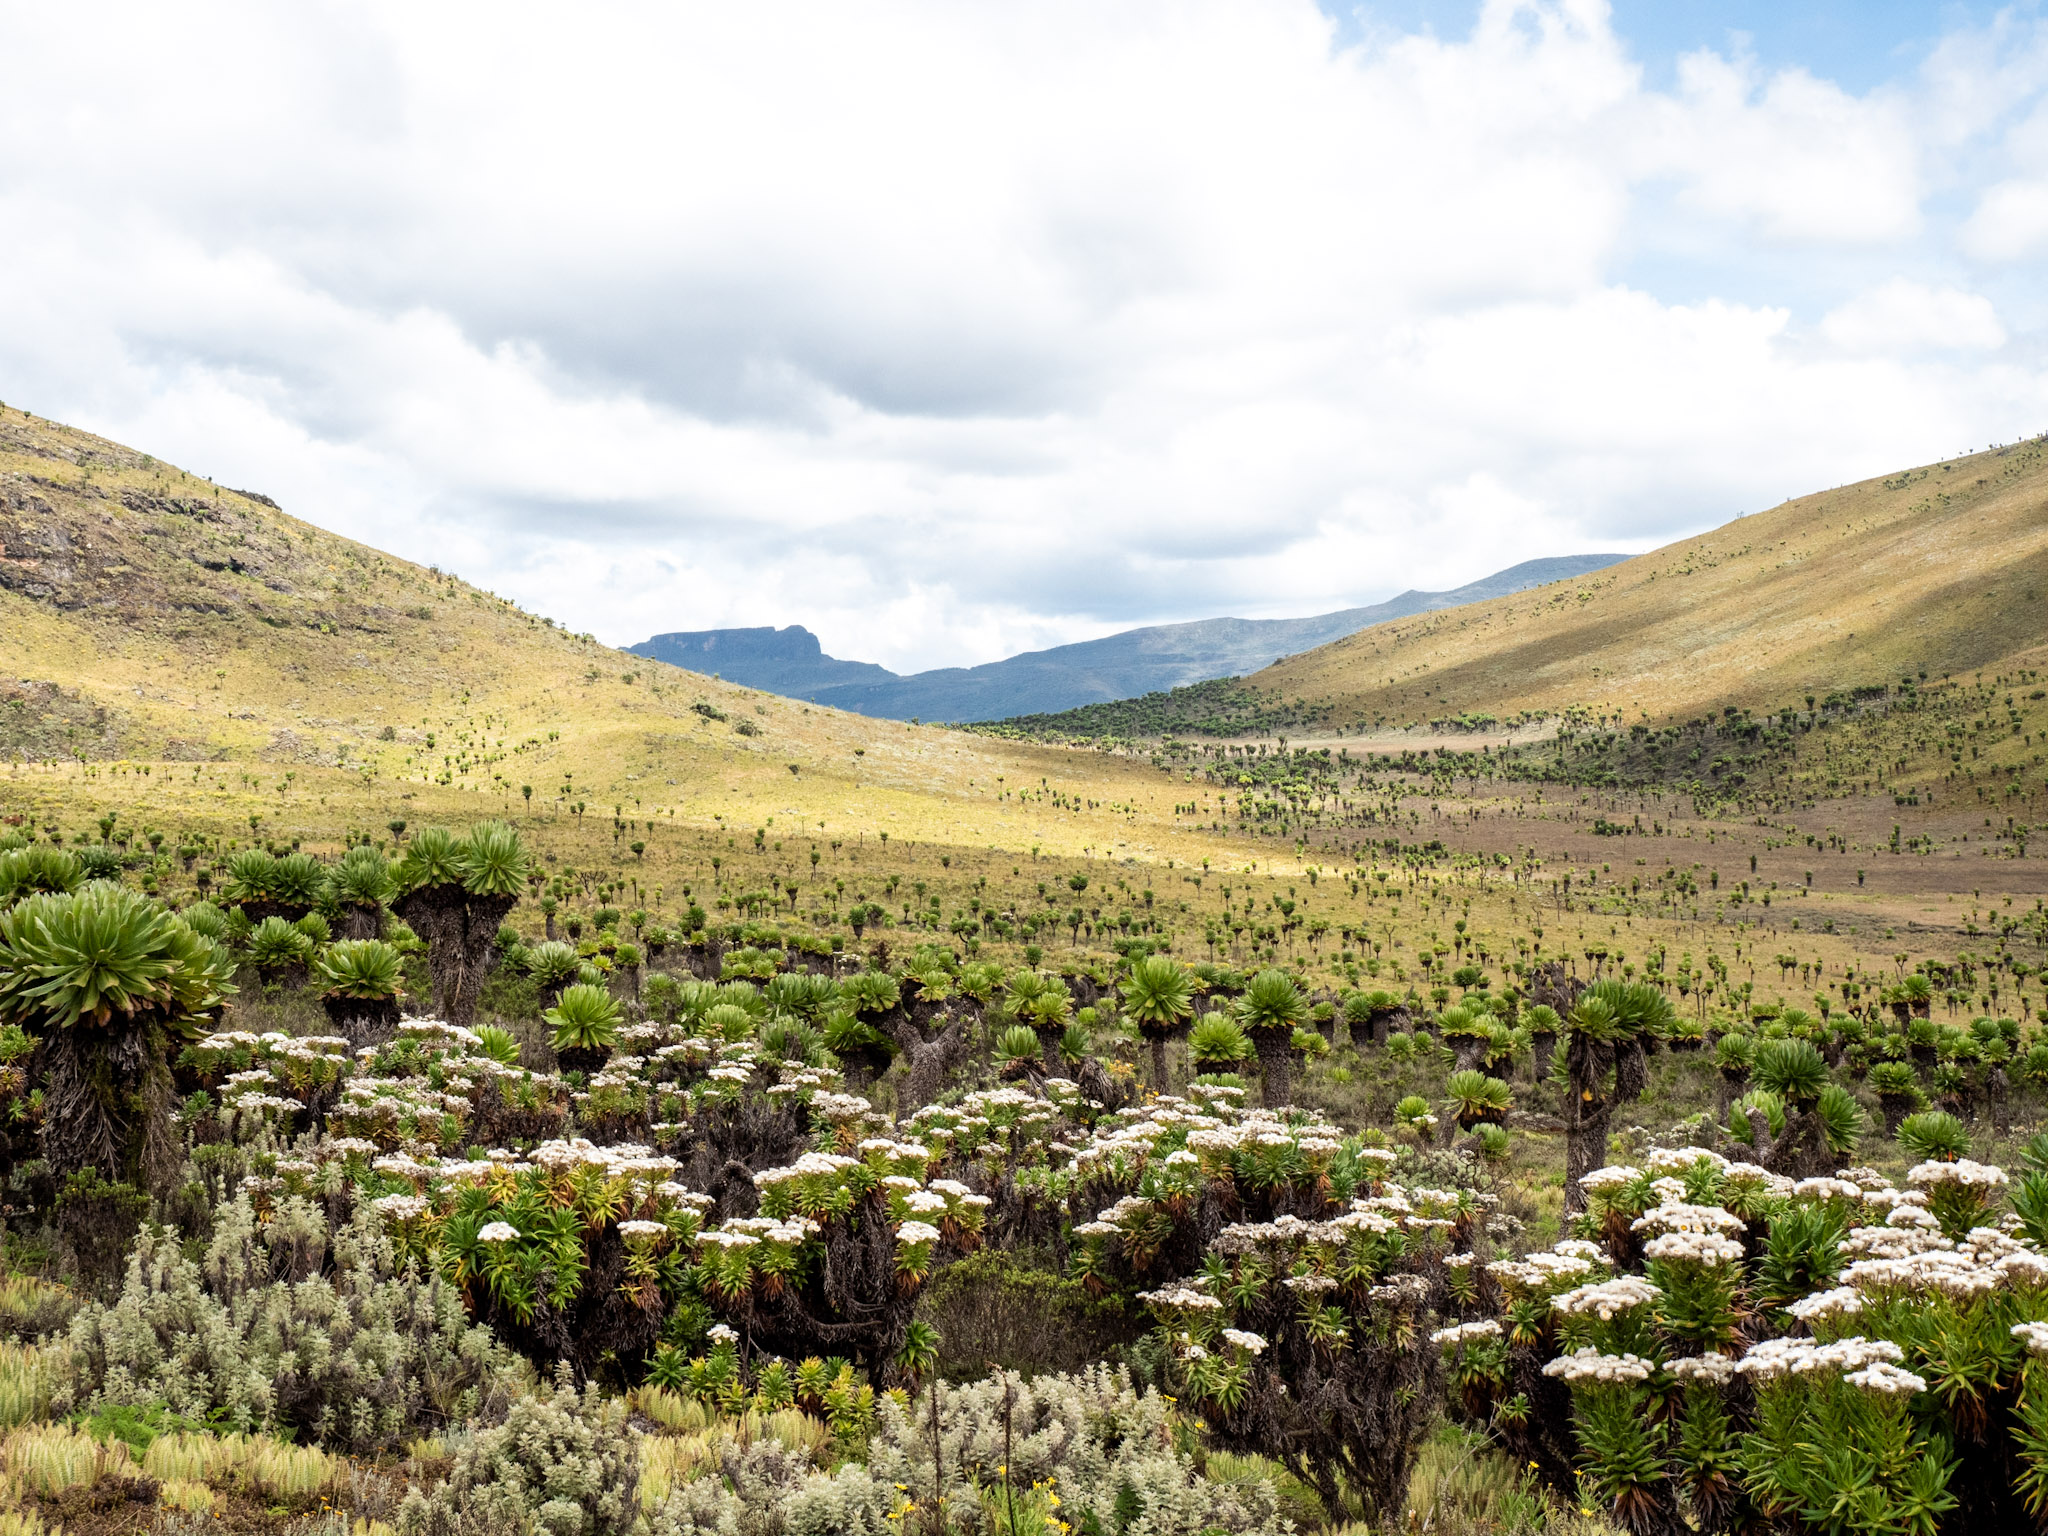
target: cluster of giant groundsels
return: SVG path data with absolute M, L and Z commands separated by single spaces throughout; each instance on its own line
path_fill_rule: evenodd
M 527 852 L 506 826 L 417 833 L 399 857 L 238 854 L 218 898 L 176 910 L 60 849 L 14 837 L 0 851 L 0 1072 L 11 1235 L 75 1281 L 29 1358 L 40 1414 L 141 1412 L 388 1458 L 435 1430 L 464 1434 L 459 1454 L 391 1512 L 409 1530 L 721 1530 L 1046 1530 L 1278 1530 L 1272 1487 L 1203 1477 L 1204 1450 L 1267 1458 L 1334 1516 L 1398 1513 L 1419 1448 L 1448 1415 L 1513 1455 L 1533 1496 L 1583 1501 L 1631 1532 L 1765 1528 L 1933 1532 L 2048 1513 L 2048 1138 L 2014 1175 L 1968 1159 L 1975 1116 L 2004 1123 L 2048 1054 L 2010 1021 L 1937 1024 L 1923 986 L 1825 1016 L 1771 1006 L 1740 1020 L 1684 1017 L 1662 986 L 1529 964 L 1505 987 L 1460 970 L 1458 998 L 1368 991 L 1319 998 L 1289 973 L 1185 965 L 1145 947 L 1049 973 L 925 947 L 880 967 L 760 925 L 672 930 L 608 913 L 568 940 L 524 941 L 505 921 L 529 886 Z M 1128 1319 L 1122 1369 L 1028 1383 L 1001 1369 L 968 1383 L 920 1303 L 944 1266 L 985 1247 L 1051 1271 Z M 1609 1164 L 1615 1118 L 1669 1053 L 1718 1089 L 1700 1138 Z M 1347 1127 L 1293 1102 L 1302 1072 L 1324 1088 L 1334 1044 L 1354 1060 L 1442 1071 L 1441 1095 L 1402 1097 L 1387 1125 Z M 1565 1141 L 1565 1234 L 1532 1248 L 1509 1169 L 1516 1096 L 1557 1109 L 1539 1125 Z M 707 1449 L 687 1468 L 625 1451 L 624 1406 Z M 1916 1160 L 1900 1180 L 1852 1164 L 1866 1143 L 1894 1141 Z M 633 1465 L 603 1491 L 563 1491 L 610 1455 Z

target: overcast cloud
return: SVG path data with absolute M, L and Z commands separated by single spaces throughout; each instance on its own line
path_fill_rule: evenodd
M 1598 0 L 1488 4 L 1472 29 L 1438 37 L 1339 28 L 1306 0 L 1038 0 L 1016 3 L 96 5 L 0 4 L 0 397 L 273 496 L 298 515 L 464 576 L 617 644 L 669 629 L 802 621 L 835 653 L 903 668 L 968 663 L 1160 619 L 1304 614 L 1469 579 L 1532 556 L 1652 546 L 1794 494 L 2048 428 L 2040 262 L 2048 253 L 2048 33 L 2029 14 L 1951 34 L 1860 95 L 1829 83 L 1825 60 L 1767 73 L 1739 51 L 1691 53 L 1657 90 Z

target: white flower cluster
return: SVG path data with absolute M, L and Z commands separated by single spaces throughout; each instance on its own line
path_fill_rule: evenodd
M 1492 1318 L 1440 1328 L 1431 1334 L 1431 1342 L 1442 1346 L 1457 1346 L 1476 1339 L 1498 1338 L 1502 1331 L 1499 1322 Z
M 1842 1274 L 1843 1282 L 1866 1294 L 1881 1291 L 1936 1292 L 1958 1300 L 1991 1293 L 2001 1287 L 2003 1279 L 1995 1265 L 1980 1265 L 1972 1256 L 1949 1249 L 1932 1249 L 1906 1257 L 1894 1259 L 1863 1259 L 1849 1265 Z
M 1629 1352 L 1618 1356 L 1603 1354 L 1589 1346 L 1559 1357 L 1544 1365 L 1543 1374 L 1564 1379 L 1569 1385 L 1583 1382 L 1616 1383 L 1647 1381 L 1654 1368 L 1653 1363 Z
M 1813 1293 L 1792 1303 L 1786 1310 L 1791 1317 L 1808 1324 L 1856 1315 L 1863 1310 L 1863 1297 L 1857 1290 L 1849 1286 L 1839 1286 L 1823 1291 Z
M 1495 1260 L 1485 1266 L 1492 1277 L 1511 1288 L 1535 1292 L 1557 1284 L 1580 1279 L 1594 1272 L 1595 1262 L 1579 1255 L 1553 1251 L 1531 1253 L 1521 1260 Z
M 1582 1188 L 1591 1194 L 1635 1181 L 1642 1176 L 1642 1170 L 1628 1165 L 1608 1165 L 1595 1169 L 1582 1176 L 1579 1181 Z
M 1188 1310 L 1221 1310 L 1223 1305 L 1219 1299 L 1184 1285 L 1140 1293 L 1138 1299 L 1154 1306 Z
M 1745 1252 L 1743 1246 L 1729 1238 L 1717 1234 L 1692 1231 L 1679 1231 L 1657 1237 L 1645 1245 L 1644 1252 L 1647 1259 L 1669 1262 L 1690 1262 L 1707 1268 L 1742 1262 Z
M 2015 1325 L 2009 1330 L 2012 1336 L 2021 1340 L 2029 1352 L 2038 1355 L 2048 1356 L 2048 1322 L 2027 1322 Z
M 1846 1374 L 1878 1363 L 1899 1364 L 1904 1353 L 1896 1343 L 1882 1339 L 1871 1340 L 1859 1335 L 1824 1345 L 1810 1339 L 1784 1338 L 1765 1340 L 1750 1348 L 1737 1369 L 1758 1382 L 1772 1382 L 1788 1376 L 1830 1371 Z
M 1721 1173 L 1730 1167 L 1729 1159 L 1707 1148 L 1689 1145 L 1681 1148 L 1652 1148 L 1645 1155 L 1645 1163 L 1648 1171 L 1661 1174 L 1692 1171 L 1704 1165 Z
M 1889 1259 L 1900 1259 L 1932 1250 L 1945 1250 L 1954 1246 L 1938 1233 L 1912 1227 L 1887 1226 L 1856 1227 L 1850 1230 L 1841 1241 L 1840 1250 L 1844 1256 Z
M 1962 1159 L 1954 1162 L 1925 1161 L 1912 1168 L 1907 1175 L 1909 1182 L 1917 1186 L 1956 1184 L 1971 1188 L 1990 1189 L 2001 1187 L 2010 1182 L 2002 1168 Z
M 1233 1328 L 1224 1328 L 1221 1335 L 1224 1341 L 1255 1356 L 1263 1353 L 1268 1346 L 1268 1341 L 1258 1334 Z
M 1651 1233 L 1695 1233 L 1730 1235 L 1745 1232 L 1747 1223 L 1722 1207 L 1672 1202 L 1655 1206 L 1631 1223 L 1632 1230 Z
M 1845 1179 L 1830 1177 L 1810 1177 L 1796 1182 L 1793 1189 L 1794 1198 L 1819 1202 L 1830 1199 L 1839 1199 L 1860 1202 L 1866 1192 L 1861 1186 Z
M 1860 1389 L 1888 1396 L 1909 1396 L 1928 1390 L 1925 1379 L 1896 1365 L 1884 1362 L 1878 1362 L 1843 1375 L 1845 1382 Z
M 1725 1385 L 1734 1378 L 1739 1364 L 1733 1357 L 1716 1354 L 1675 1359 L 1668 1362 L 1667 1367 L 1673 1375 L 1682 1381 L 1703 1383 L 1715 1386 Z
M 505 1221 L 499 1220 L 484 1225 L 477 1234 L 479 1240 L 486 1243 L 498 1243 L 516 1241 L 520 1235 L 517 1228 Z
M 1552 1297 L 1552 1307 L 1568 1316 L 1591 1315 L 1610 1322 L 1617 1314 L 1660 1300 L 1663 1293 L 1659 1288 L 1639 1276 L 1624 1275 L 1611 1280 L 1583 1286 Z

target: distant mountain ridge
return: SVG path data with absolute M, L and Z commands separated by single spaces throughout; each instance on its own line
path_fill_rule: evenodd
M 778 694 L 873 717 L 967 723 L 1054 712 L 1257 671 L 1284 657 L 1328 644 L 1374 624 L 1502 596 L 1602 569 L 1629 557 L 1605 553 L 1536 559 L 1519 564 L 1449 592 L 1407 591 L 1382 603 L 1297 619 L 1253 620 L 1222 618 L 1144 627 L 968 668 L 943 668 L 903 676 L 871 663 L 845 661 L 825 655 L 817 638 L 801 625 L 667 633 L 626 648 L 629 652 Z

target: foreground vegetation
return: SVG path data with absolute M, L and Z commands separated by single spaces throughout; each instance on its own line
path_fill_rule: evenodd
M 1454 942 L 1406 986 L 1169 956 L 1146 934 L 1019 963 L 977 956 L 982 932 L 867 930 L 854 944 L 692 905 L 678 920 L 560 897 L 510 826 L 363 837 L 334 860 L 246 847 L 189 872 L 108 838 L 78 851 L 15 831 L 0 846 L 0 1012 L 11 1289 L 0 1295 L 6 1498 L 25 1529 L 177 1529 L 181 1520 L 376 1532 L 1270 1531 L 1387 1525 L 1429 1511 L 1438 1528 L 1954 1530 L 2031 1511 L 2048 1466 L 2026 1363 L 2034 1324 L 2048 1337 L 2048 1139 L 2024 1142 L 2048 1089 L 2048 1038 L 2011 1017 L 1969 1016 L 1978 988 L 2024 986 L 2013 962 L 1902 965 L 1803 1008 L 1689 969 Z M 1822 1499 L 1838 1464 L 1867 1467 L 1840 1508 Z
M 12 682 L 0 689 L 0 1420 L 0 1532 L 238 1529 L 311 1532 L 1197 1532 L 1299 1529 L 1950 1531 L 2035 1518 L 2042 1436 L 2034 1373 L 2048 924 L 2031 871 L 2048 749 L 2032 636 L 1954 611 L 1930 630 L 1855 612 L 1884 642 L 1807 673 L 1751 666 L 1706 709 L 1644 679 L 1624 700 L 1558 660 L 1660 602 L 1678 617 L 1810 583 L 1823 547 L 1917 538 L 1915 518 L 2011 513 L 2040 458 L 2032 445 L 1971 469 L 1968 490 L 1885 484 L 1808 502 L 1597 588 L 1567 585 L 1346 643 L 1392 648 L 1382 698 L 1223 684 L 1092 718 L 1083 748 L 851 719 L 616 654 L 452 579 L 329 537 L 269 505 L 11 409 L 0 413 L 0 644 Z M 1466 690 L 1540 629 L 1535 688 Z

